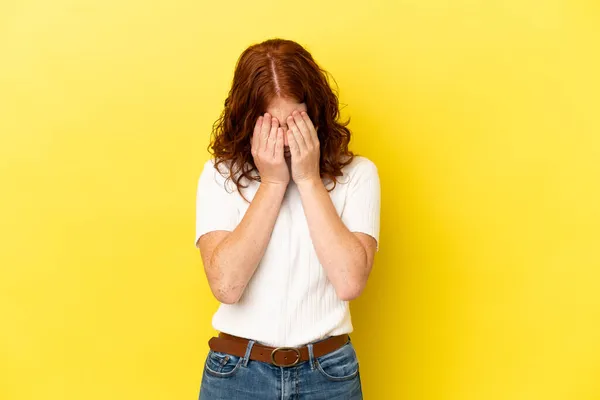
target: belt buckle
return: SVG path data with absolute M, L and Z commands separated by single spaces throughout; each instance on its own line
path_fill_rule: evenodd
M 271 353 L 271 360 L 274 365 L 280 367 L 290 367 L 295 365 L 300 361 L 301 355 L 299 349 L 291 347 L 276 347 Z M 291 364 L 278 364 L 275 360 L 275 355 L 277 351 L 294 351 L 297 355 L 296 360 Z

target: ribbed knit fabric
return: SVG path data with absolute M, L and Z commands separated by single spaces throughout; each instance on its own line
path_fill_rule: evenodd
M 333 335 L 349 333 L 353 330 L 348 302 L 340 300 L 319 261 L 310 237 L 308 225 L 297 186 L 291 181 L 287 189 L 271 238 L 264 255 L 239 302 L 235 304 L 221 304 L 211 321 L 216 330 L 243 337 L 271 346 L 298 346 Z M 380 211 L 380 183 L 377 168 L 373 162 L 363 156 L 356 156 L 352 163 L 343 168 L 344 176 L 338 178 L 337 186 L 330 194 L 333 203 L 343 222 L 350 231 L 366 233 L 375 238 L 379 249 Z M 205 233 L 217 230 L 233 231 L 245 214 L 249 206 L 239 194 L 231 180 L 224 180 L 228 175 L 223 162 L 220 167 L 225 177 L 215 170 L 213 159 L 205 164 L 199 180 L 197 193 L 196 242 Z M 251 202 L 260 184 L 251 180 L 248 188 L 242 190 L 245 197 Z

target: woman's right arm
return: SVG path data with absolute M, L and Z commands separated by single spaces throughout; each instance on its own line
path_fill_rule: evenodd
M 233 304 L 239 300 L 265 252 L 273 230 L 290 177 L 288 168 L 283 155 L 283 131 L 279 128 L 277 120 L 267 115 L 258 119 L 252 139 L 252 154 L 261 177 L 261 183 L 243 218 L 233 231 L 218 230 L 207 233 L 200 237 L 198 244 L 211 291 L 220 303 Z
M 255 196 L 240 223 L 232 232 L 224 231 L 214 231 L 204 235 L 199 240 L 199 246 L 208 282 L 215 297 L 222 303 L 230 304 L 238 302 L 264 254 L 270 239 L 273 228 L 279 212 L 286 185 L 270 184 L 261 184 Z

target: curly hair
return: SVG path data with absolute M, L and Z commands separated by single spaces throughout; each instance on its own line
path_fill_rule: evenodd
M 333 190 L 337 182 L 336 177 L 343 175 L 342 168 L 351 163 L 356 154 L 348 149 L 351 133 L 347 126 L 350 120 L 340 121 L 339 103 L 337 95 L 330 86 L 327 72 L 318 65 L 308 51 L 296 42 L 282 39 L 271 39 L 261 43 L 252 45 L 243 52 L 237 62 L 232 85 L 224 104 L 224 108 L 218 120 L 214 123 L 208 151 L 215 159 L 215 170 L 223 161 L 228 165 L 230 173 L 228 179 L 232 179 L 241 195 L 241 188 L 247 188 L 241 182 L 243 178 L 260 182 L 260 177 L 252 174 L 257 169 L 251 153 L 251 136 L 258 117 L 265 113 L 270 101 L 277 97 L 290 99 L 306 104 L 308 114 L 315 126 L 320 144 L 320 177 L 333 181 L 333 187 L 329 191 Z

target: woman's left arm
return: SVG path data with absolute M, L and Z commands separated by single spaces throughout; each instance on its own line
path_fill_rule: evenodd
M 328 278 L 333 285 L 339 298 L 346 301 L 353 300 L 361 294 L 365 286 L 372 267 L 376 248 L 376 242 L 374 238 L 364 233 L 350 231 L 341 220 L 323 183 L 319 181 L 303 181 L 298 184 L 304 210 L 308 223 L 310 235 L 318 257 L 327 274 Z
M 320 177 L 319 170 L 320 153 L 318 137 L 312 123 L 306 113 L 301 113 L 294 112 L 288 119 L 288 140 L 292 157 L 292 176 L 299 190 L 304 211 L 308 223 L 310 235 L 319 260 L 326 272 L 328 278 L 334 287 L 339 298 L 346 301 L 354 299 L 360 295 L 365 286 L 372 267 L 377 244 L 375 238 L 364 233 L 350 231 L 339 216 L 332 202 L 331 198 Z

